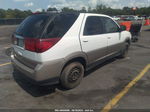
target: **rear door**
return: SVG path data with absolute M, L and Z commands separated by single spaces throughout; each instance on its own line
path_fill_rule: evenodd
M 104 27 L 104 31 L 106 38 L 107 36 L 108 46 L 108 54 L 112 54 L 118 52 L 120 50 L 122 43 L 121 44 L 121 39 L 120 28 L 119 27 L 111 18 L 107 17 L 103 17 L 102 19 Z
M 89 62 L 90 63 L 94 62 L 105 56 L 107 52 L 107 38 L 104 34 L 103 36 L 103 24 L 101 20 L 101 16 L 95 15 L 90 15 L 86 14 L 85 17 L 84 21 L 83 22 L 82 28 L 80 36 L 83 53 L 84 51 L 87 54 Z

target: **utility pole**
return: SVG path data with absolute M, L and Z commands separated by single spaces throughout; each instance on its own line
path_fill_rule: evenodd
M 136 14 L 137 7 L 133 7 L 132 9 L 133 11 L 133 15 L 137 15 Z

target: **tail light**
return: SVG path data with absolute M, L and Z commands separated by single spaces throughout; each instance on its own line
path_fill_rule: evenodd
M 33 52 L 41 53 L 46 51 L 55 45 L 61 38 L 56 38 L 44 39 L 26 38 L 25 41 L 25 49 Z

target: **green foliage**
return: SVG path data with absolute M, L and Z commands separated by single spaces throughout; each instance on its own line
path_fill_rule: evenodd
M 87 12 L 85 7 L 81 7 L 83 8 L 79 11 L 84 13 Z
M 6 10 L 2 9 L 0 9 L 0 18 L 24 18 L 32 14 L 32 11 L 31 10 L 23 11 L 22 11 L 18 9 L 13 9 L 15 10 L 10 9 Z
M 0 18 L 5 18 L 6 15 L 6 11 L 2 9 L 0 9 Z
M 63 12 L 80 12 L 84 13 L 87 12 L 86 8 L 84 7 L 83 6 L 81 10 L 76 10 L 72 8 L 66 7 L 65 7 L 60 10 Z
M 57 9 L 55 8 L 48 8 L 47 11 L 57 11 Z
M 145 15 L 149 16 L 150 14 L 150 7 L 145 7 L 139 8 L 138 7 L 136 11 L 133 11 L 133 8 L 129 7 L 125 7 L 121 9 L 113 9 L 109 7 L 107 7 L 104 5 L 98 5 L 95 9 L 91 10 L 90 11 L 90 12 L 99 13 L 110 15 L 134 15 L 132 14 L 141 15 Z
M 136 11 L 133 11 L 131 7 L 125 7 L 121 9 L 114 9 L 101 4 L 102 5 L 97 5 L 95 9 L 93 9 L 90 7 L 89 6 L 87 10 L 85 7 L 84 8 L 83 6 L 81 10 L 76 10 L 72 8 L 66 7 L 62 8 L 61 11 L 64 12 L 83 12 L 98 13 L 104 14 L 112 16 L 113 15 L 134 15 L 132 14 L 141 15 L 145 15 L 150 16 L 150 7 L 145 7 L 139 8 L 138 7 Z M 9 10 L 0 9 L 0 18 L 25 18 L 33 13 L 31 12 L 33 11 L 29 10 L 24 11 L 17 9 L 7 9 Z M 54 7 L 51 7 L 46 10 L 48 11 L 58 11 L 58 9 Z M 42 12 L 46 12 L 47 11 L 43 9 Z
M 64 12 L 77 12 L 79 11 L 72 9 L 74 8 L 64 7 L 64 9 L 63 7 L 61 11 Z

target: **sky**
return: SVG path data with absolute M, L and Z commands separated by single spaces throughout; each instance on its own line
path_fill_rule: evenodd
M 150 6 L 150 0 L 0 0 L 0 8 L 7 9 L 9 8 L 14 9 L 16 8 L 22 10 L 27 10 L 29 9 L 33 11 L 40 11 L 42 9 L 46 9 L 50 7 L 55 7 L 59 9 L 63 8 L 64 7 L 68 7 L 76 9 L 82 9 L 80 8 L 84 7 L 88 8 L 89 6 L 93 8 L 96 7 L 97 4 L 105 4 L 107 6 L 114 8 L 121 8 L 125 6 L 132 7 L 146 7 Z

